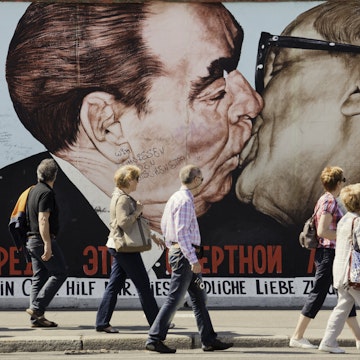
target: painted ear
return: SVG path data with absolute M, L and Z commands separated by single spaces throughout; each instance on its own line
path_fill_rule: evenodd
M 121 125 L 116 115 L 115 106 L 116 108 L 116 102 L 113 95 L 103 92 L 94 92 L 87 95 L 83 100 L 82 106 L 80 114 L 81 122 L 87 134 L 96 146 L 96 142 L 107 142 L 118 145 L 123 141 L 123 137 Z
M 118 101 L 115 100 L 113 95 L 105 92 L 94 92 L 87 95 L 83 100 L 80 115 L 80 120 L 86 134 L 97 150 L 106 158 L 116 164 L 120 164 L 127 160 L 132 152 L 128 140 L 124 138 L 121 123 L 121 119 L 124 114 L 126 107 Z
M 343 115 L 348 116 L 352 116 L 359 115 L 360 113 L 360 90 L 358 86 L 357 85 L 356 89 L 349 94 L 346 99 L 343 103 L 341 107 L 341 111 Z

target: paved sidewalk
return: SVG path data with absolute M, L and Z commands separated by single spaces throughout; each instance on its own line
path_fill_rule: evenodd
M 30 328 L 29 317 L 25 311 L 0 311 L 0 353 L 23 351 L 78 351 L 82 350 L 97 351 L 102 349 L 109 350 L 143 350 L 147 336 L 148 326 L 142 310 L 115 310 L 111 324 L 121 331 L 117 334 L 110 334 L 95 332 L 94 326 L 96 311 L 75 311 L 51 310 L 46 313 L 47 318 L 58 323 L 59 328 Z M 287 347 L 299 315 L 299 310 L 209 310 L 215 330 L 220 338 L 234 342 L 235 346 L 242 347 Z M 166 343 L 170 346 L 180 349 L 199 348 L 201 347 L 194 317 L 191 310 L 179 310 L 174 319 L 176 327 L 169 331 Z M 306 337 L 315 344 L 319 343 L 323 334 L 331 310 L 322 310 L 311 323 L 306 333 Z M 346 325 L 339 339 L 340 346 L 355 347 L 355 341 L 349 329 Z

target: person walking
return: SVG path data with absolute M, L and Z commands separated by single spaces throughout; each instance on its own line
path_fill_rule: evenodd
M 120 331 L 110 325 L 110 321 L 117 302 L 117 296 L 124 287 L 126 279 L 130 278 L 136 287 L 142 307 L 149 325 L 152 325 L 158 313 L 159 309 L 150 286 L 150 281 L 142 259 L 140 251 L 132 252 L 121 252 L 116 250 L 115 239 L 118 233 L 118 227 L 129 229 L 137 225 L 137 218 L 143 213 L 143 203 L 132 198 L 129 194 L 136 191 L 141 171 L 137 166 L 131 165 L 126 165 L 119 168 L 115 173 L 114 177 L 115 187 L 110 204 L 110 232 L 108 240 L 106 244 L 108 251 L 113 258 L 109 282 L 107 286 L 97 312 L 96 321 L 96 331 L 108 333 L 117 333 Z M 160 247 L 165 248 L 164 241 L 152 235 L 152 240 Z
M 344 176 L 343 171 L 340 167 L 335 166 L 333 167 L 325 167 L 322 172 L 320 178 L 325 191 L 317 202 L 314 210 L 315 214 L 315 222 L 319 244 L 316 249 L 315 258 L 315 263 L 316 267 L 314 285 L 303 307 L 294 332 L 289 342 L 289 347 L 314 349 L 318 347 L 311 343 L 308 339 L 304 338 L 304 334 L 311 320 L 315 318 L 319 310 L 321 309 L 333 280 L 332 273 L 333 262 L 335 257 L 336 231 L 337 224 L 344 214 L 336 199 L 339 195 L 342 188 L 346 180 Z M 360 329 L 356 317 L 355 307 L 353 307 L 347 320 L 348 324 L 357 339 L 360 337 Z
M 333 286 L 337 289 L 338 295 L 337 304 L 330 314 L 324 336 L 319 346 L 320 351 L 332 353 L 345 353 L 345 350 L 338 347 L 337 338 L 341 332 L 348 316 L 355 303 L 360 304 L 360 291 L 348 285 L 349 261 L 353 242 L 355 248 L 360 246 L 360 183 L 349 185 L 341 189 L 340 197 L 348 212 L 344 216 L 339 222 L 337 227 L 336 246 L 333 268 Z M 356 338 L 356 346 L 360 351 L 360 338 Z
M 43 159 L 37 167 L 37 183 L 29 192 L 27 203 L 27 209 L 29 225 L 29 231 L 27 234 L 27 249 L 31 258 L 33 274 L 30 297 L 30 306 L 26 311 L 31 317 L 32 327 L 55 327 L 59 326 L 55 322 L 48 320 L 44 316 L 46 309 L 66 279 L 67 277 L 67 266 L 62 251 L 55 240 L 59 229 L 58 208 L 56 203 L 55 194 L 53 189 L 58 169 L 56 162 L 52 159 Z
M 166 337 L 169 327 L 178 307 L 182 304 L 187 291 L 189 293 L 201 340 L 203 351 L 225 350 L 231 347 L 234 343 L 225 343 L 219 340 L 213 328 L 206 304 L 206 293 L 203 286 L 198 285 L 202 283 L 201 266 L 197 257 L 196 250 L 200 245 L 201 241 L 194 203 L 194 196 L 200 191 L 203 181 L 202 173 L 199 167 L 192 165 L 187 165 L 180 170 L 181 188 L 171 196 L 166 205 L 161 220 L 161 227 L 165 240 L 166 245 L 169 249 L 169 261 L 172 271 L 169 291 L 166 299 L 149 331 L 145 346 L 146 350 L 162 353 L 175 353 L 176 349 L 171 348 L 163 343 Z

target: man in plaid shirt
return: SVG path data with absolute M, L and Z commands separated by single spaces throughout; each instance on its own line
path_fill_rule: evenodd
M 171 196 L 165 207 L 161 222 L 161 227 L 169 252 L 169 263 L 172 269 L 170 288 L 166 300 L 149 331 L 149 336 L 145 346 L 147 350 L 162 353 L 175 353 L 177 349 L 172 349 L 163 343 L 165 339 L 171 322 L 187 291 L 190 296 L 202 344 L 202 349 L 206 351 L 223 350 L 230 348 L 234 344 L 221 342 L 214 331 L 206 304 L 206 292 L 203 286 L 199 286 L 202 282 L 201 273 L 202 269 L 196 254 L 196 247 L 200 246 L 201 241 L 194 203 L 194 197 L 199 193 L 203 180 L 201 169 L 193 165 L 187 165 L 181 169 L 179 174 L 182 185 L 180 189 Z

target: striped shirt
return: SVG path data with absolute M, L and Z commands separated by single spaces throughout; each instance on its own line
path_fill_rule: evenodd
M 185 187 L 182 187 L 171 196 L 166 205 L 164 211 L 161 221 L 161 226 L 162 232 L 165 238 L 166 245 L 169 249 L 173 242 L 178 243 L 183 254 L 190 264 L 194 264 L 198 262 L 194 247 L 191 245 L 200 245 L 201 241 L 199 228 L 194 205 L 194 198 L 190 190 Z
M 332 215 L 332 220 L 328 229 L 336 231 L 337 227 L 337 224 L 342 217 L 343 213 L 334 196 L 328 192 L 325 192 L 319 199 L 315 207 L 315 214 L 316 212 L 315 220 L 315 224 L 317 228 L 318 226 L 321 215 L 328 213 Z M 329 248 L 334 249 L 337 241 L 319 237 L 319 247 Z

